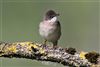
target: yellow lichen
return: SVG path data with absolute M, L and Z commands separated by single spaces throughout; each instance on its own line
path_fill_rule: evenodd
M 86 52 L 82 52 L 84 51 L 80 52 L 79 58 L 80 57 L 82 59 L 86 59 L 85 54 L 86 56 Z
M 45 50 L 41 48 L 40 48 L 39 52 L 42 54 L 45 53 Z
M 32 51 L 31 47 L 33 47 L 32 43 L 31 45 L 30 43 L 28 47 L 27 45 L 27 49 L 30 51 Z
M 38 48 L 38 46 L 37 45 L 33 45 L 34 48 Z
M 16 46 L 15 45 L 11 45 L 11 46 L 7 48 L 7 52 L 8 51 L 16 53 L 17 49 L 16 51 Z

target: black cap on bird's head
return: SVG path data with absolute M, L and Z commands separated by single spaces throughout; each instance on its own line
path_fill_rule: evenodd
M 56 16 L 59 16 L 59 14 L 58 14 L 54 11 L 52 10 L 50 10 L 46 12 L 45 17 L 46 20 L 51 19 Z

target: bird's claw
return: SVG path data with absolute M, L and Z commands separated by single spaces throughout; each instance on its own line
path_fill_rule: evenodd
M 55 51 L 58 47 L 59 46 L 53 46 L 53 48 Z
M 43 44 L 44 49 L 46 46 L 46 44 Z

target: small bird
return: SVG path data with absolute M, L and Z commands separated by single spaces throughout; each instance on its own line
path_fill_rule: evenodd
M 58 20 L 57 16 L 59 16 L 59 14 L 58 14 L 53 10 L 48 10 L 46 13 L 42 22 L 40 22 L 39 27 L 39 32 L 41 36 L 45 39 L 44 44 L 45 47 L 47 41 L 50 42 L 52 42 L 53 43 L 53 47 L 56 48 L 58 43 L 58 41 L 61 35 L 61 26 L 59 21 Z

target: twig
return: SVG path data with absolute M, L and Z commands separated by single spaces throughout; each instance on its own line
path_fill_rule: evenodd
M 0 57 L 6 57 L 10 58 L 15 57 L 22 58 L 33 59 L 37 60 L 46 61 L 56 62 L 67 66 L 78 67 L 100 67 L 100 59 L 99 61 L 100 57 L 99 53 L 93 52 L 84 52 L 76 51 L 76 49 L 74 48 L 64 48 L 58 47 L 55 49 L 51 46 L 46 45 L 45 48 L 42 44 L 31 42 L 20 42 L 10 43 L 0 42 Z

